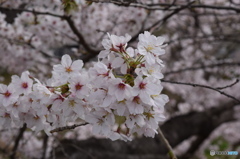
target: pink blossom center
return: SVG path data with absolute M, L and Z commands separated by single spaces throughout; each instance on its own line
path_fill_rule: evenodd
M 145 89 L 146 83 L 142 83 L 142 81 L 139 85 L 140 90 L 141 89 Z
M 120 90 L 124 90 L 125 88 L 125 84 L 121 83 L 119 85 L 118 83 L 118 87 Z
M 4 93 L 5 98 L 6 97 L 8 97 L 12 94 L 8 91 Z
M 40 119 L 39 116 L 35 116 L 34 118 L 35 120 L 39 120 Z
M 28 89 L 28 85 L 25 81 L 23 84 L 22 82 L 22 87 L 26 89 L 27 87 Z
M 117 47 L 118 47 L 120 52 L 124 52 L 124 44 L 120 43 L 122 44 L 117 45 Z
M 140 104 L 140 97 L 139 96 L 135 96 L 132 101 L 135 103 Z
M 10 114 L 9 113 L 5 113 L 4 116 L 6 118 L 10 118 Z
M 75 88 L 78 92 L 78 90 L 82 90 L 80 89 L 84 86 L 82 85 L 78 83 L 78 84 L 75 85 Z
M 33 101 L 33 99 L 31 98 L 29 98 L 29 102 L 32 103 Z
M 110 62 L 108 65 L 108 69 L 111 69 L 112 68 L 112 64 Z
M 65 71 L 69 73 L 73 71 L 71 68 L 72 67 L 67 67 L 66 66 Z
M 63 97 L 59 95 L 58 97 L 54 99 L 54 101 L 59 100 L 61 100 L 63 103 L 64 99 Z
M 17 108 L 19 105 L 17 103 L 13 103 L 15 104 L 12 106 Z

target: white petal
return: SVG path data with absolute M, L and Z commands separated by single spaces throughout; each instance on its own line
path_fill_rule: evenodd
M 98 58 L 104 58 L 111 52 L 108 50 L 104 50 L 100 52 L 98 56 Z
M 53 70 L 56 72 L 61 73 L 65 72 L 65 68 L 62 66 L 64 65 L 58 64 L 53 66 Z
M 123 64 L 120 69 L 122 70 L 120 70 L 122 74 L 126 74 L 127 72 L 127 65 L 125 64 Z
M 81 60 L 77 60 L 73 62 L 71 68 L 74 70 L 81 70 L 83 66 L 83 61 Z
M 135 114 L 142 114 L 144 109 L 143 110 L 143 106 L 139 104 L 136 104 L 135 110 Z
M 128 47 L 126 51 L 129 56 L 132 57 L 134 56 L 134 49 L 130 47 L 129 49 Z
M 121 66 L 122 64 L 123 66 L 124 60 L 120 57 L 115 58 L 112 62 L 112 66 L 115 68 L 117 68 Z
M 162 86 L 151 83 L 148 83 L 146 89 L 147 93 L 150 95 L 155 95 L 159 94 L 162 88 Z
M 118 104 L 117 111 L 117 112 L 119 116 L 123 116 L 126 109 L 125 105 L 121 104 L 119 106 Z
M 115 95 L 118 101 L 122 101 L 123 100 L 125 96 L 124 91 L 116 90 L 115 93 Z
M 145 123 L 144 119 L 141 115 L 137 115 L 136 118 L 136 123 L 141 127 L 145 125 Z
M 145 57 L 147 63 L 151 65 L 155 64 L 155 57 L 151 54 L 147 54 Z
M 65 67 L 70 67 L 72 63 L 71 57 L 67 54 L 63 56 L 62 57 L 61 64 Z

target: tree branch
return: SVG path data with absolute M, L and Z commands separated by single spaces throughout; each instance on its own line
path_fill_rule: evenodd
M 34 14 L 37 15 L 47 15 L 55 17 L 66 20 L 66 21 L 68 24 L 73 33 L 75 34 L 78 39 L 78 43 L 82 45 L 86 50 L 89 53 L 87 54 L 82 56 L 81 59 L 85 62 L 87 62 L 94 57 L 97 56 L 100 51 L 101 50 L 95 50 L 90 47 L 87 43 L 82 35 L 77 28 L 74 22 L 71 17 L 72 16 L 62 15 L 55 14 L 48 12 L 41 12 L 33 10 L 24 9 L 10 8 L 0 7 L 0 10 L 3 9 L 11 11 L 25 12 L 29 12 Z M 33 47 L 30 45 L 29 45 L 29 46 Z
M 57 128 L 50 131 L 50 133 L 59 132 L 61 131 L 75 129 L 77 127 L 87 125 L 88 124 L 86 121 L 85 123 L 70 125 L 72 126 L 66 126 Z
M 156 22 L 150 27 L 146 30 L 151 30 L 151 29 L 156 27 L 157 26 L 161 24 L 159 23 L 163 24 L 170 18 L 181 11 L 185 9 L 190 7 L 195 1 L 196 0 L 194 0 L 192 1 L 187 4 L 180 7 L 176 9 L 171 13 L 167 15 L 163 18 L 160 20 Z
M 27 12 L 39 15 L 49 15 L 55 17 L 62 18 L 63 16 L 64 15 L 60 15 L 49 12 L 40 12 L 35 10 L 31 10 L 25 9 L 14 8 L 0 7 L 0 10 L 14 11 L 19 12 Z
M 172 74 L 179 73 L 187 71 L 192 71 L 200 69 L 212 68 L 217 67 L 232 66 L 240 66 L 240 61 L 238 62 L 225 62 L 213 64 L 199 66 L 197 67 L 189 67 L 182 69 L 181 69 L 174 71 L 169 71 L 164 73 L 164 75 L 168 75 Z
M 125 2 L 110 0 L 101 0 L 103 1 L 97 0 L 87 0 L 88 2 L 103 3 L 110 3 L 121 6 L 134 7 L 143 8 L 149 10 L 166 10 L 166 9 L 170 10 L 172 6 L 173 7 L 175 7 L 171 9 L 176 9 L 177 6 L 178 7 L 182 7 L 185 5 L 173 3 L 155 3 L 149 4 L 137 2 Z M 232 7 L 223 6 L 205 5 L 196 5 L 198 4 L 189 6 L 191 8 L 203 8 L 207 9 L 224 10 L 229 10 L 234 11 L 238 13 L 240 13 L 240 8 Z
M 221 87 L 216 87 L 216 89 L 221 90 L 221 89 L 225 89 L 233 86 L 239 82 L 239 79 L 236 79 L 236 81 L 229 85 L 228 85 Z
M 200 87 L 216 91 L 217 92 L 218 92 L 223 95 L 234 100 L 236 102 L 240 104 L 240 100 L 235 97 L 228 94 L 216 88 L 214 88 L 210 86 L 198 84 L 192 83 L 181 82 L 175 81 L 161 80 L 162 82 L 176 84 L 181 85 L 185 85 L 195 87 Z
M 10 159 L 15 159 L 16 154 L 19 143 L 22 138 L 24 133 L 27 128 L 27 124 L 25 123 L 24 123 L 23 127 L 19 129 L 19 132 L 17 138 L 16 136 L 15 142 L 11 155 L 10 154 Z
M 165 16 L 161 19 L 157 21 L 149 27 L 150 28 L 144 29 L 147 31 L 153 30 L 155 28 L 160 25 L 162 25 L 169 19 L 173 16 L 186 8 L 187 8 L 193 3 L 195 2 L 193 1 L 191 2 L 188 3 L 188 4 L 176 9 L 172 12 L 169 14 Z M 140 33 L 144 33 L 142 32 L 145 30 L 140 30 L 137 34 L 133 36 L 131 40 L 128 42 L 132 42 L 135 41 L 138 37 Z
M 76 27 L 73 20 L 72 21 L 71 16 L 63 16 L 63 20 L 64 18 L 67 22 L 69 26 L 73 32 L 78 38 L 79 40 L 79 44 L 82 44 L 83 46 L 89 53 L 83 56 L 82 57 L 81 59 L 85 62 L 87 62 L 92 58 L 96 56 L 97 56 L 100 51 L 101 50 L 95 50 L 90 47 L 88 43 L 87 45 L 87 43 L 79 31 Z

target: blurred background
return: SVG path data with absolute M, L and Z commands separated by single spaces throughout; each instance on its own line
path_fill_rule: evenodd
M 171 145 L 179 159 L 240 159 L 239 155 L 232 156 L 220 155 L 210 156 L 210 150 L 221 151 L 240 151 L 240 84 L 238 80 L 240 75 L 240 0 L 213 0 L 209 1 L 201 0 L 88 0 L 32 0 L 0 0 L 0 79 L 1 83 L 9 84 L 12 74 L 20 75 L 24 70 L 29 70 L 33 76 L 44 81 L 51 76 L 52 65 L 59 63 L 62 55 L 68 54 L 74 59 L 83 59 L 86 68 L 90 67 L 92 62 L 96 61 L 98 53 L 103 49 L 101 42 L 106 37 L 107 33 L 119 35 L 131 34 L 132 38 L 128 45 L 136 47 L 139 34 L 148 31 L 157 36 L 165 36 L 166 54 L 161 57 L 164 62 L 165 67 L 162 71 L 165 77 L 162 83 L 164 88 L 163 93 L 169 96 L 170 101 L 165 107 L 166 122 L 160 124 L 161 129 Z M 37 134 L 27 129 L 6 129 L 0 125 L 0 158 L 38 158 L 45 159 L 49 158 L 66 159 L 166 159 L 168 151 L 166 147 L 157 135 L 153 138 L 136 137 L 132 142 L 114 141 L 91 135 L 91 125 L 86 125 L 75 129 L 61 132 L 48 136 L 42 132 Z M 70 14 L 69 18 L 63 17 Z

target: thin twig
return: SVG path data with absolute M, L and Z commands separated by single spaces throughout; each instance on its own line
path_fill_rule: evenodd
M 49 12 L 41 12 L 33 10 L 24 9 L 14 8 L 0 7 L 0 10 L 17 11 L 18 12 L 27 12 L 40 15 L 47 15 L 55 17 L 62 18 L 63 16 L 64 15 L 60 15 Z
M 187 8 L 192 5 L 195 1 L 196 0 L 192 0 L 194 1 L 187 3 L 189 4 L 184 5 L 179 8 L 176 9 L 171 13 L 167 15 L 160 20 L 156 22 L 150 27 L 146 30 L 151 30 L 153 28 L 157 27 L 158 25 L 162 25 L 163 24 L 169 19 L 173 16 L 177 14 L 181 11 Z
M 50 133 L 59 132 L 61 131 L 75 129 L 77 127 L 86 125 L 89 123 L 85 122 L 87 123 L 75 124 L 70 126 L 66 126 L 57 128 L 50 131 Z
M 64 16 L 61 18 L 65 19 L 69 26 L 73 32 L 78 38 L 79 39 L 79 43 L 80 43 L 84 46 L 86 50 L 90 52 L 99 53 L 99 51 L 94 50 L 91 48 L 89 46 L 79 31 L 76 27 L 76 26 L 74 22 L 71 17 L 72 16 Z
M 158 126 L 158 130 L 156 131 L 158 131 L 158 135 L 161 140 L 163 141 L 167 148 L 169 152 L 169 157 L 170 155 L 171 159 L 177 159 L 176 155 L 175 155 L 171 146 L 168 141 L 165 137 L 160 128 Z
M 185 6 L 181 4 L 161 3 L 154 3 L 150 4 L 142 3 L 136 2 L 138 3 L 126 3 L 119 1 L 107 0 L 103 1 L 95 0 L 86 0 L 90 2 L 103 3 L 111 3 L 120 6 L 132 7 L 143 8 L 147 10 L 165 10 L 167 6 L 168 10 L 170 10 L 171 6 L 174 10 L 176 7 L 180 7 Z M 195 4 L 197 5 L 191 5 L 190 8 L 201 8 L 208 9 L 223 10 L 227 10 L 234 11 L 238 13 L 240 12 L 240 8 L 234 7 L 223 6 L 205 5 L 201 5 Z
M 20 40 L 12 39 L 11 39 L 7 37 L 1 36 L 0 34 L 0 38 L 7 40 L 10 44 L 18 45 L 20 46 L 24 45 L 29 47 L 30 48 L 35 50 L 41 53 L 44 57 L 49 58 L 53 57 L 52 56 L 45 52 L 36 48 L 36 47 L 31 44 L 31 40 L 33 36 L 29 38 L 31 39 L 28 40 L 28 42 Z
M 179 73 L 187 71 L 192 71 L 200 69 L 212 68 L 217 67 L 232 66 L 240 66 L 240 61 L 238 62 L 225 62 L 213 64 L 199 66 L 197 67 L 189 67 L 182 69 L 181 69 L 174 71 L 169 71 L 164 73 L 165 75 L 176 74 L 174 73 Z
M 140 30 L 138 33 L 133 36 L 129 42 L 134 42 L 138 37 L 140 33 L 143 33 L 143 31 L 150 31 L 151 29 L 151 32 L 159 26 L 160 26 L 167 22 L 167 20 L 171 18 L 173 16 L 177 14 L 181 11 L 187 8 L 193 3 L 195 2 L 193 1 L 191 2 L 188 3 L 188 4 L 174 10 L 173 11 L 162 18 L 154 23 L 149 27 L 144 30 Z
M 216 91 L 217 92 L 218 92 L 223 95 L 234 100 L 235 101 L 240 104 L 240 100 L 235 97 L 224 92 L 216 88 L 214 88 L 210 86 L 198 84 L 192 83 L 181 82 L 175 81 L 161 80 L 162 82 L 176 84 L 181 85 L 185 85 L 195 87 L 200 87 Z
M 222 87 L 216 87 L 216 89 L 220 90 L 228 88 L 233 86 L 239 82 L 239 79 L 236 79 L 236 81 L 229 85 Z

